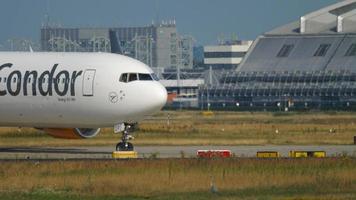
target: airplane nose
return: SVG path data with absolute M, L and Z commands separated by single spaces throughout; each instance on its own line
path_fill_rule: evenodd
M 153 94 L 154 94 L 153 99 L 153 107 L 157 108 L 157 110 L 163 109 L 161 108 L 166 104 L 167 98 L 167 91 L 165 87 L 161 84 L 158 82 L 156 82 L 154 89 L 155 90 Z

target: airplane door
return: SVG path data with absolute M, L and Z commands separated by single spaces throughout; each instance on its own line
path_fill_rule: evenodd
M 94 81 L 96 70 L 92 69 L 88 69 L 86 70 L 85 70 L 83 78 L 83 96 L 93 96 L 94 88 L 93 90 L 94 85 Z

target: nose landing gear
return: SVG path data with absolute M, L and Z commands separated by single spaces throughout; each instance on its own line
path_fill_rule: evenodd
M 127 141 L 131 140 L 135 138 L 131 135 L 130 136 L 130 132 L 132 132 L 134 128 L 134 124 L 126 124 L 126 123 L 119 126 L 122 126 L 118 128 L 118 130 L 123 129 L 123 131 L 118 131 L 121 132 L 122 132 L 121 142 L 119 142 L 116 146 L 116 151 L 133 151 L 134 149 L 134 147 L 132 143 L 131 143 Z M 115 133 L 116 131 L 117 130 L 115 126 Z

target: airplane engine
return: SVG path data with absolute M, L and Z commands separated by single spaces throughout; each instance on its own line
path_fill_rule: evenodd
M 42 130 L 44 131 L 51 136 L 56 138 L 71 139 L 86 139 L 94 137 L 100 132 L 100 128 L 95 129 L 91 128 L 43 128 Z

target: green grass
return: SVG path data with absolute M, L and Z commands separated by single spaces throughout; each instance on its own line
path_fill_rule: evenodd
M 342 112 L 291 112 L 287 113 L 253 112 L 217 112 L 212 116 L 204 116 L 200 111 L 163 111 L 143 121 L 139 124 L 139 128 L 134 134 L 135 138 L 134 145 L 253 145 L 276 144 L 353 144 L 353 138 L 356 134 L 356 113 Z M 103 129 L 101 133 L 95 138 L 87 140 L 76 140 L 54 139 L 42 132 L 34 129 L 0 128 L 0 146 L 104 146 L 114 146 L 120 138 L 120 134 L 113 134 L 113 129 L 109 128 Z
M 75 161 L 33 162 L 4 162 L 0 167 L 0 199 L 356 199 L 356 159 L 352 158 L 299 159 L 235 159 L 160 159 L 109 161 Z M 211 183 L 218 189 L 216 193 L 211 193 Z
M 332 200 L 343 199 L 341 200 L 355 199 L 355 193 L 353 192 L 348 193 L 342 192 L 336 194 L 332 192 L 324 191 L 319 191 L 315 192 L 313 186 L 307 186 L 303 187 L 278 188 L 272 187 L 258 190 L 250 189 L 231 191 L 224 191 L 213 193 L 207 191 L 188 193 L 179 193 L 159 196 L 157 195 L 138 197 L 132 196 L 101 196 L 79 195 L 70 195 L 63 193 L 36 191 L 28 193 L 14 193 L 2 194 L 1 200 L 14 200 L 12 199 L 21 200 L 79 200 L 83 199 L 92 200 L 144 200 L 148 199 L 167 200 L 197 200 L 238 199 L 244 200 L 249 199 L 257 199 L 266 200 L 287 199 L 294 200 L 292 199 L 305 200 Z

